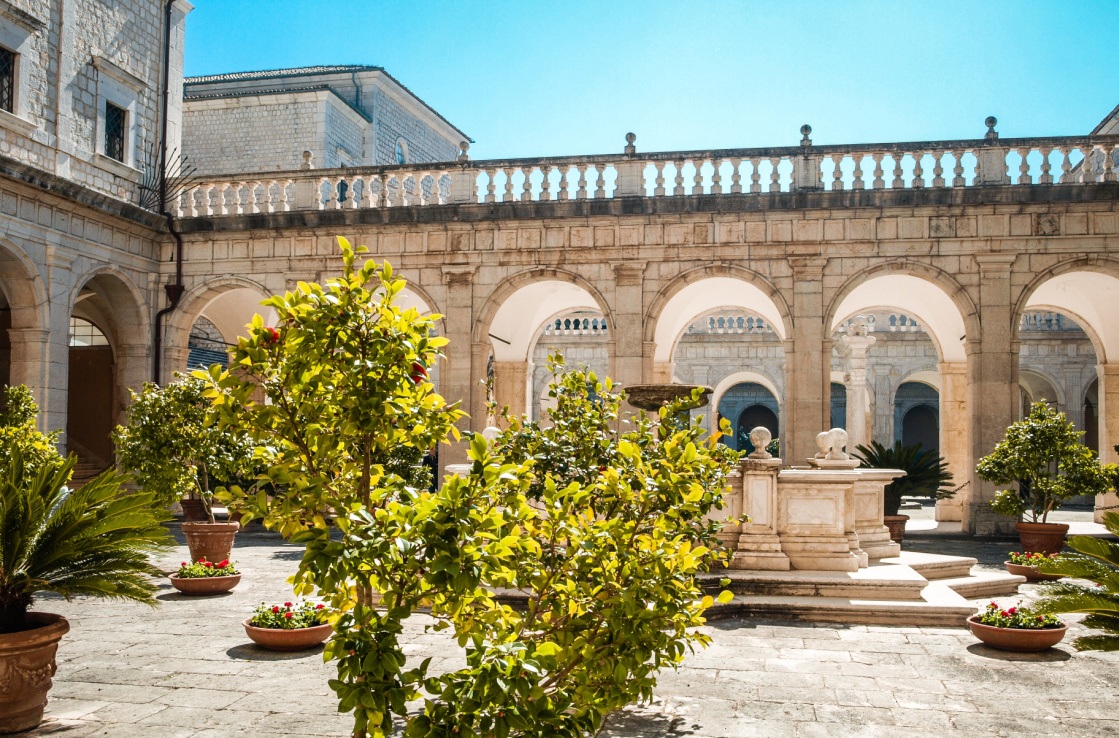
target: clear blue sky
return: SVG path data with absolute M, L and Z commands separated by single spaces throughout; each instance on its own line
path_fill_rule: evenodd
M 567 0 L 481 2 L 352 0 L 346 3 L 303 0 L 194 0 L 197 8 L 188 16 L 186 74 L 193 75 L 323 64 L 358 63 L 380 65 L 474 139 L 472 158 L 610 153 L 622 150 L 626 131 L 636 131 L 639 151 L 792 145 L 798 142 L 800 124 L 811 123 L 818 144 L 982 137 L 986 115 L 996 115 L 1003 137 L 1082 134 L 1090 131 L 1119 101 L 1119 0 L 845 2 L 744 0 L 740 2 Z

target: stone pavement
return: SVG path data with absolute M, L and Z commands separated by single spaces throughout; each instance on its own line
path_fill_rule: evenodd
M 679 671 L 663 673 L 652 705 L 632 707 L 613 717 L 601 735 L 617 738 L 671 736 L 715 738 L 742 736 L 909 736 L 913 734 L 967 736 L 1119 736 L 1119 654 L 1078 653 L 1067 643 L 1041 655 L 1015 655 L 987 649 L 962 629 L 827 625 L 738 620 L 711 624 L 712 646 L 689 657 Z M 260 601 L 281 602 L 292 597 L 284 578 L 295 570 L 299 549 L 254 526 L 239 535 L 234 558 L 244 574 L 241 584 L 228 596 L 188 599 L 163 586 L 158 610 L 130 604 L 42 598 L 36 609 L 64 613 L 72 625 L 58 650 L 59 667 L 43 727 L 27 735 L 177 738 L 212 738 L 244 736 L 347 736 L 351 720 L 338 712 L 327 682 L 335 670 L 322 661 L 321 650 L 283 655 L 258 649 L 245 636 L 240 623 Z M 419 622 L 408 630 L 410 657 L 433 656 L 435 668 L 456 666 L 443 635 L 425 634 Z M 913 549 L 971 555 L 990 563 L 1004 554 L 1005 545 L 922 540 Z M 163 563 L 170 570 L 186 555 L 183 546 Z M 1085 632 L 1075 625 L 1069 636 Z

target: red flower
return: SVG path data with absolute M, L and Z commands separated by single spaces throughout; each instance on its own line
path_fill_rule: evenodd
M 427 368 L 421 363 L 417 361 L 412 364 L 410 379 L 414 384 L 418 384 L 423 381 L 427 381 L 428 377 Z
M 1009 615 L 1013 615 L 1017 613 L 1017 609 L 1016 607 L 1012 607 L 1007 611 Z
M 324 605 L 320 603 L 315 606 L 315 609 L 318 610 L 324 609 Z
M 1005 617 L 1009 617 L 1009 613 L 1006 611 L 1004 610 L 1000 612 L 1000 616 Z
M 1043 616 L 1039 615 L 1036 617 L 1037 621 L 1041 621 L 1044 619 Z
M 272 611 L 274 613 L 278 613 L 280 612 L 280 608 L 277 604 L 277 606 L 273 606 Z
M 290 619 L 294 617 L 294 613 L 290 612 L 286 612 L 284 615 L 285 618 Z
M 286 602 L 285 601 L 284 606 L 288 608 L 292 607 L 292 602 Z
M 216 564 L 217 568 L 224 568 L 228 566 L 229 565 L 229 561 L 230 560 L 226 559 Z
M 184 561 L 182 563 L 181 561 L 181 566 L 185 567 L 188 566 L 188 563 Z

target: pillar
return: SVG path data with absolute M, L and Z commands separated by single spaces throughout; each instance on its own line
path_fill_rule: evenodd
M 494 361 L 494 396 L 496 404 L 499 410 L 507 406 L 510 415 L 519 416 L 526 413 L 529 393 L 529 385 L 531 377 L 531 363 L 526 361 Z
M 856 446 L 868 444 L 872 436 L 870 418 L 868 411 L 867 352 L 877 339 L 869 334 L 865 324 L 858 327 L 854 335 L 849 333 L 840 336 L 835 345 L 840 357 L 844 359 L 845 381 L 847 395 L 846 416 L 846 429 L 849 435 L 848 452 L 852 451 Z
M 1119 364 L 1102 364 L 1096 366 L 1099 383 L 1099 439 L 1100 459 L 1105 463 L 1119 463 L 1119 453 L 1114 449 L 1119 442 Z M 1113 490 L 1110 494 L 1096 496 L 1094 519 L 1096 523 L 1102 523 L 1104 514 L 1109 511 L 1119 512 L 1119 498 Z
M 8 333 L 11 345 L 10 364 L 10 385 L 25 385 L 31 392 L 37 404 L 44 408 L 48 392 L 48 371 L 50 348 L 50 331 L 36 328 L 9 328 Z M 40 416 L 40 427 L 44 429 L 43 420 Z
M 479 431 L 484 425 L 484 411 L 479 421 L 471 394 L 477 389 L 484 393 L 484 387 L 474 387 L 484 379 L 484 362 L 481 375 L 476 374 L 472 338 L 473 314 L 473 281 L 474 267 L 462 265 L 449 265 L 443 267 L 442 273 L 446 291 L 443 322 L 446 338 L 450 341 L 444 348 L 445 358 L 440 369 L 440 385 L 438 389 L 449 403 L 462 402 L 461 408 L 471 415 L 463 418 L 457 424 L 460 430 L 465 431 L 473 427 Z M 467 448 L 466 443 L 452 443 L 439 448 L 439 460 L 442 474 L 448 464 L 463 463 L 467 458 Z
M 614 324 L 609 326 L 612 333 L 614 348 L 612 378 L 623 385 L 641 384 L 646 381 L 643 371 L 644 346 L 643 341 L 643 281 L 646 262 L 638 261 L 614 262 L 615 288 L 612 308 Z
M 952 484 L 959 489 L 954 497 L 936 502 L 935 516 L 937 521 L 962 521 L 963 510 L 970 498 L 970 451 L 968 431 L 969 422 L 967 401 L 968 395 L 968 371 L 966 362 L 942 362 L 939 367 L 941 381 L 940 398 L 940 453 L 945 459 L 953 478 Z
M 826 338 L 822 282 L 823 270 L 827 260 L 823 258 L 797 258 L 791 260 L 793 269 L 792 334 L 786 344 L 786 382 L 784 442 L 781 454 L 787 464 L 802 464 L 817 453 L 816 435 L 830 426 L 830 363 L 831 341 Z
M 964 531 L 973 535 L 1003 535 L 1013 533 L 1015 521 L 995 514 L 988 506 L 999 487 L 978 478 L 974 471 L 978 459 L 992 452 L 1005 435 L 1006 428 L 1016 420 L 1018 402 L 1018 353 L 1011 285 L 1011 267 L 1017 256 L 1010 254 L 989 254 L 975 257 L 979 267 L 981 336 L 968 342 L 968 373 L 969 439 L 971 450 L 968 466 L 971 493 L 966 506 L 962 508 L 962 526 Z

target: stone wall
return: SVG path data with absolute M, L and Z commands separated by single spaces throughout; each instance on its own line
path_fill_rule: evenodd
M 397 164 L 396 146 L 399 139 L 403 138 L 407 143 L 408 162 L 453 161 L 459 152 L 456 142 L 449 141 L 403 105 L 394 95 L 378 90 L 373 103 L 376 147 L 374 159 L 376 164 Z

